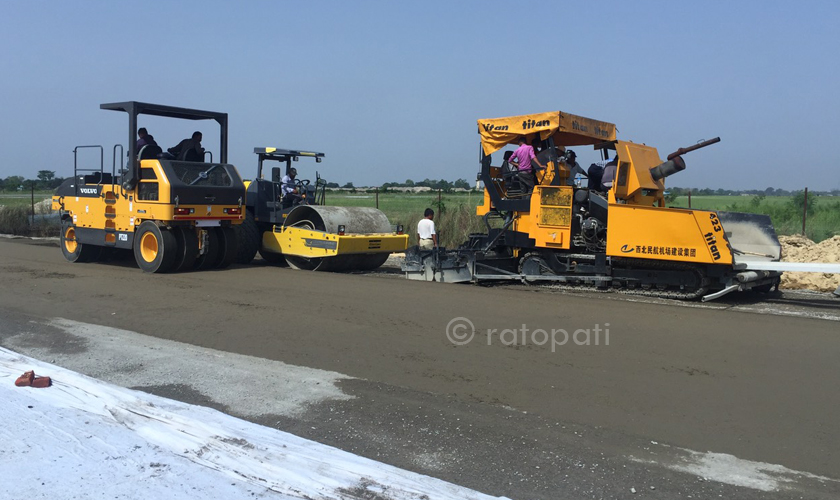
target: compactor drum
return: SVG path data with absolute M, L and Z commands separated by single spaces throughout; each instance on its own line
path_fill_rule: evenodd
M 393 228 L 384 213 L 374 208 L 324 206 L 326 182 L 317 175 L 315 184 L 292 177 L 292 162 L 309 156 L 319 162 L 325 157 L 323 153 L 273 148 L 254 148 L 259 160 L 257 178 L 247 182 L 246 221 L 238 228 L 240 244 L 237 262 L 250 263 L 257 253 L 267 262 L 300 270 L 341 272 L 374 270 L 385 263 L 391 253 L 405 251 L 408 239 L 401 227 Z M 281 177 L 281 168 L 272 168 L 271 181 L 263 178 L 263 161 L 277 161 L 285 165 L 285 175 Z
M 481 144 L 479 179 L 484 183 L 484 202 L 476 211 L 486 219 L 487 234 L 473 234 L 458 250 L 426 252 L 408 251 L 403 269 L 409 279 L 455 282 L 490 280 L 516 280 L 531 284 L 550 282 L 682 299 L 710 300 L 736 290 L 768 291 L 778 286 L 782 270 L 807 270 L 781 261 L 781 246 L 768 216 L 665 207 L 665 178 L 687 168 L 682 155 L 718 142 L 717 138 L 675 151 L 663 162 L 655 148 L 616 139 L 616 125 L 562 112 L 553 112 L 477 121 Z M 522 138 L 537 149 L 536 185 L 531 192 L 518 171 L 506 159 L 498 166 L 493 166 L 491 155 L 506 147 L 520 143 Z M 582 171 L 569 147 L 589 145 L 601 151 L 604 165 L 591 165 L 587 187 L 577 185 L 572 174 Z M 840 272 L 840 265 L 814 264 L 814 272 Z
M 102 104 L 101 108 L 129 113 L 129 132 L 128 165 L 122 169 L 123 146 L 114 146 L 111 173 L 104 170 L 104 148 L 100 146 L 80 146 L 74 149 L 74 175 L 57 189 L 52 199 L 53 209 L 59 211 L 61 219 L 61 250 L 67 260 L 74 262 L 92 262 L 113 251 L 120 249 L 132 251 L 139 268 L 152 273 L 228 267 L 233 262 L 237 251 L 237 239 L 232 227 L 242 222 L 245 187 L 235 167 L 227 163 L 227 114 L 128 101 L 122 103 Z M 221 128 L 220 163 L 193 161 L 169 157 L 155 144 L 150 144 L 138 151 L 136 144 L 138 115 L 151 115 L 191 120 L 215 120 Z M 94 168 L 82 168 L 79 164 L 79 155 L 89 151 L 99 152 L 99 165 Z
M 300 205 L 291 211 L 279 231 L 266 232 L 263 237 L 263 245 L 267 252 L 283 253 L 288 264 L 295 269 L 340 272 L 373 270 L 383 265 L 391 253 L 405 250 L 407 236 L 395 235 L 387 218 L 382 212 L 374 208 L 310 206 Z

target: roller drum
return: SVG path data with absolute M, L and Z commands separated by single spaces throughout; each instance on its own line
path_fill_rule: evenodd
M 337 235 L 340 225 L 345 226 L 345 234 L 392 233 L 391 225 L 384 213 L 375 208 L 357 207 L 331 207 L 307 205 L 300 205 L 292 210 L 285 219 L 284 227 L 304 227 Z
M 340 226 L 344 226 L 345 234 L 391 233 L 392 228 L 385 214 L 377 209 L 361 207 L 333 207 L 301 205 L 290 211 L 284 223 L 284 227 L 301 227 L 333 234 L 337 234 Z M 390 253 L 374 253 L 370 254 L 354 254 L 323 258 L 308 258 L 299 256 L 285 255 L 286 260 L 290 267 L 301 270 L 337 272 L 366 271 L 377 269 L 388 259 Z

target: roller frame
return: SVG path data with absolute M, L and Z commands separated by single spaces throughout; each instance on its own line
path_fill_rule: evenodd
M 294 227 L 275 226 L 274 231 L 263 233 L 263 248 L 275 253 L 310 258 L 330 258 L 343 255 L 374 254 L 401 252 L 407 248 L 408 235 L 397 235 L 392 233 L 352 234 L 342 235 L 320 231 Z

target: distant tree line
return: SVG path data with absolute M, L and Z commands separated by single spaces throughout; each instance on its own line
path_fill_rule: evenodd
M 692 196 L 739 196 L 743 195 L 762 196 L 794 196 L 803 190 L 794 190 L 790 191 L 776 188 L 769 187 L 763 190 L 754 189 L 750 190 L 730 190 L 722 189 L 669 187 L 667 190 L 671 196 L 676 197 L 683 196 L 687 196 L 690 190 Z M 820 196 L 840 196 L 840 189 L 836 189 L 829 191 L 822 191 L 809 189 L 809 193 Z
M 37 190 L 49 190 L 56 189 L 66 179 L 61 177 L 56 177 L 54 171 L 44 170 L 40 170 L 35 179 L 27 179 L 22 176 L 10 176 L 0 180 L 0 191 L 7 192 L 26 191 L 30 190 L 34 187 Z
M 790 191 L 771 187 L 761 190 L 756 189 L 748 190 L 737 190 L 698 188 L 668 187 L 667 192 L 667 198 L 672 201 L 681 196 L 687 196 L 689 191 L 694 196 L 736 196 L 747 195 L 764 197 L 769 196 L 795 196 L 803 191 L 799 190 Z M 30 190 L 33 186 L 38 190 L 49 190 L 57 188 L 66 178 L 56 177 L 55 171 L 45 170 L 39 170 L 36 179 L 27 179 L 22 176 L 10 176 L 0 180 L 0 191 L 7 192 Z M 393 187 L 426 187 L 436 190 L 440 189 L 447 193 L 455 189 L 464 189 L 469 190 L 474 187 L 463 178 L 458 179 L 453 182 L 442 179 L 426 179 L 419 181 L 408 179 L 403 182 L 387 182 L 378 187 L 384 190 Z M 840 196 L 840 188 L 829 191 L 809 190 L 809 194 L 820 196 Z M 328 182 L 326 188 L 335 188 L 356 189 L 351 181 L 343 185 L 333 182 Z
M 426 179 L 416 182 L 410 179 L 403 182 L 387 182 L 377 187 L 385 191 L 390 188 L 400 188 L 427 187 L 434 190 L 440 189 L 445 192 L 449 192 L 455 189 L 462 189 L 469 190 L 473 188 L 465 179 L 458 179 L 453 182 L 442 179 Z M 343 185 L 337 183 L 331 182 L 326 184 L 326 188 L 334 188 L 355 189 L 354 185 L 351 181 Z
M 460 178 L 453 182 L 442 179 L 439 180 L 426 178 L 422 181 L 415 181 L 408 179 L 402 183 L 398 182 L 387 182 L 382 185 L 383 188 L 396 187 L 428 187 L 435 190 L 439 189 L 447 192 L 456 189 L 464 189 L 468 190 L 473 187 L 464 179 Z

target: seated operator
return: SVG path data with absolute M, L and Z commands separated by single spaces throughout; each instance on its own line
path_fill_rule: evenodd
M 281 201 L 284 208 L 291 207 L 300 204 L 303 198 L 296 186 L 295 178 L 297 173 L 296 168 L 291 168 L 288 174 L 282 178 L 281 191 Z
M 578 175 L 589 178 L 585 170 L 582 168 L 576 160 L 576 152 L 567 149 L 561 158 L 570 170 L 570 174 L 567 180 L 567 185 L 576 186 L 575 180 Z
M 601 190 L 606 193 L 610 190 L 613 185 L 615 178 L 618 160 L 617 155 L 605 165 L 603 174 L 601 182 Z
M 197 131 L 192 134 L 191 138 L 185 139 L 175 146 L 168 149 L 168 153 L 170 154 L 178 160 L 184 161 L 203 162 L 205 149 L 201 145 L 202 136 L 201 132 Z

